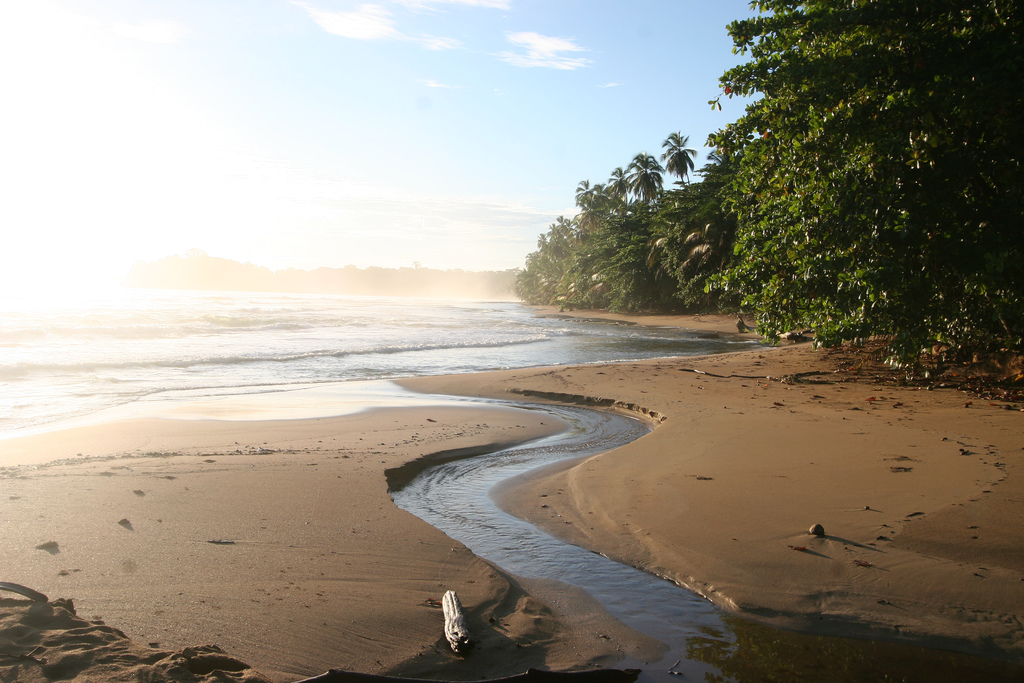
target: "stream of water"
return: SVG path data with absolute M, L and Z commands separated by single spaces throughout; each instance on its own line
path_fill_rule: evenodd
M 614 449 L 643 436 L 651 429 L 639 420 L 610 412 L 567 406 L 515 404 L 562 418 L 572 426 L 565 432 L 513 448 L 430 466 L 392 495 L 396 503 L 467 546 L 475 554 L 519 577 L 553 579 L 584 589 L 621 622 L 664 643 L 668 649 L 662 660 L 652 662 L 622 661 L 624 667 L 641 668 L 639 682 L 722 681 L 958 681 L 1024 681 L 1022 668 L 981 658 L 901 644 L 787 633 L 727 614 L 708 601 L 671 582 L 562 541 L 496 507 L 489 494 L 497 484 L 539 467 L 568 459 L 581 458 Z
M 396 503 L 469 547 L 475 554 L 520 577 L 554 579 L 585 589 L 622 622 L 667 644 L 670 649 L 661 664 L 651 664 L 666 671 L 673 662 L 685 659 L 685 647 L 690 638 L 724 626 L 718 610 L 711 603 L 670 582 L 557 539 L 534 526 L 497 508 L 488 493 L 500 482 L 542 466 L 569 458 L 580 458 L 616 448 L 638 438 L 651 430 L 644 422 L 622 415 L 566 406 L 546 406 L 541 409 L 570 423 L 568 431 L 531 443 L 485 455 L 451 461 L 432 467 L 393 495 Z M 707 670 L 707 666 L 694 661 L 677 669 L 689 675 Z

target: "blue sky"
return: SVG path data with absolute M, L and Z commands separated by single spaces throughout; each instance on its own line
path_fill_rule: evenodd
M 674 130 L 689 136 L 703 163 L 707 135 L 742 114 L 742 102 L 724 100 L 724 111 L 712 111 L 707 102 L 718 95 L 721 72 L 738 62 L 724 25 L 752 14 L 745 0 L 430 0 L 24 0 L 0 6 L 0 85 L 9 104 L 0 115 L 0 171 L 7 198 L 0 206 L 7 247 L 0 256 L 0 269 L 8 278 L 105 279 L 125 274 L 132 263 L 198 247 L 211 254 L 280 269 L 377 265 L 477 269 L 516 268 L 557 215 L 571 215 L 578 181 L 601 182 L 641 150 L 660 155 L 662 141 Z

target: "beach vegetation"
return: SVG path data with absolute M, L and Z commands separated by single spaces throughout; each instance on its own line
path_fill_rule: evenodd
M 665 171 L 679 178 L 676 184 L 685 185 L 688 181 L 689 176 L 694 170 L 694 161 L 696 157 L 696 150 L 689 147 L 689 136 L 683 136 L 680 132 L 674 132 L 664 141 L 662 146 L 665 151 L 662 155 L 661 161 L 665 162 Z
M 734 261 L 713 283 L 741 295 L 746 306 L 757 311 L 758 329 L 772 339 L 793 328 L 814 327 L 819 342 L 830 344 L 873 336 L 889 338 L 892 361 L 912 364 L 923 350 L 941 346 L 952 354 L 1004 348 L 1021 349 L 1024 338 L 1024 167 L 1024 7 L 1014 0 L 969 0 L 922 2 L 902 0 L 856 0 L 852 2 L 766 0 L 754 3 L 762 14 L 729 25 L 736 51 L 750 59 L 722 76 L 723 97 L 749 97 L 745 115 L 712 136 L 710 142 L 739 161 L 729 193 L 738 223 Z
M 760 14 L 728 25 L 737 53 L 749 59 L 721 76 L 721 97 L 746 99 L 746 113 L 707 140 L 715 151 L 696 172 L 687 136 L 674 132 L 663 142 L 661 161 L 643 151 L 601 183 L 581 182 L 575 199 L 580 213 L 551 227 L 519 276 L 517 292 L 527 302 L 625 311 L 698 312 L 755 311 L 759 332 L 773 341 L 789 330 L 813 328 L 818 344 L 830 345 L 873 337 L 886 339 L 890 363 L 915 365 L 925 352 L 939 351 L 952 361 L 980 352 L 1024 350 L 1024 8 L 1018 0 L 959 0 L 955 1 L 859 0 L 837 4 L 828 0 L 760 0 L 751 4 Z M 665 172 L 679 178 L 669 190 L 664 187 Z
M 724 199 L 734 165 L 713 154 L 705 167 L 693 172 L 696 151 L 689 147 L 688 137 L 676 132 L 665 140 L 661 159 L 642 151 L 625 168 L 616 166 L 605 183 L 579 182 L 575 198 L 578 212 L 571 220 L 560 216 L 538 240 L 538 250 L 529 255 L 516 283 L 517 294 L 526 302 L 579 309 L 602 308 L 618 311 L 708 312 L 735 308 L 740 298 L 726 289 L 709 289 L 709 279 L 731 261 L 735 219 Z M 674 188 L 665 189 L 665 172 L 678 177 Z M 701 182 L 689 183 L 690 174 L 698 176 Z

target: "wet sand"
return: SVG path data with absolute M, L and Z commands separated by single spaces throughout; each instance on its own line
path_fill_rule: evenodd
M 0 672 L 19 671 L 18 680 L 54 680 L 73 669 L 85 680 L 208 680 L 171 676 L 186 669 L 170 665 L 187 647 L 214 644 L 255 669 L 253 680 L 289 681 L 337 668 L 366 672 L 476 679 L 521 672 L 532 666 L 559 669 L 610 664 L 624 652 L 652 651 L 654 644 L 614 622 L 583 596 L 559 612 L 534 595 L 558 594 L 558 588 L 538 586 L 529 590 L 414 516 L 395 507 L 388 494 L 385 471 L 425 455 L 452 449 L 478 449 L 520 442 L 562 428 L 549 418 L 526 410 L 441 406 L 383 409 L 331 419 L 240 422 L 209 420 L 128 420 L 0 442 L 0 531 L 4 552 L 3 580 L 27 585 L 54 598 L 72 598 L 82 624 L 63 611 L 0 592 L 0 632 L 10 636 L 17 655 L 36 653 L 36 659 L 0 659 Z M 484 656 L 457 659 L 442 641 L 442 613 L 434 604 L 448 588 L 458 591 Z
M 73 598 L 80 618 L 0 593 L 0 632 L 20 634 L 13 644 L 24 659 L 0 661 L 0 672 L 19 667 L 19 680 L 54 680 L 77 666 L 83 680 L 215 680 L 192 672 L 178 676 L 192 646 L 213 644 L 255 668 L 249 680 L 290 681 L 334 668 L 462 680 L 513 674 L 532 666 L 562 670 L 615 664 L 622 655 L 658 659 L 657 643 L 616 623 L 584 595 L 550 583 L 522 583 L 475 557 L 466 548 L 392 504 L 384 471 L 429 454 L 525 441 L 555 428 L 548 418 L 523 410 L 439 406 L 381 409 L 335 418 L 272 421 L 132 420 L 0 441 L 0 530 L 6 563 L 0 580 L 26 584 L 55 598 Z M 519 399 L 616 403 L 657 425 L 651 434 L 619 450 L 527 477 L 505 488 L 502 505 L 559 536 L 670 578 L 747 618 L 798 630 L 924 644 L 1022 662 L 1024 598 L 1023 414 L 946 389 L 929 391 L 872 384 L 854 371 L 832 372 L 856 361 L 802 345 L 730 355 L 424 378 L 401 383 L 419 391 Z M 442 644 L 440 611 L 431 604 L 449 587 L 458 591 L 482 644 L 475 657 L 457 658 Z M 736 329 L 731 317 L 660 321 L 726 334 Z M 84 629 L 95 642 L 87 649 L 76 645 Z M 815 522 L 826 528 L 822 538 L 806 533 Z M 34 659 L 63 662 L 56 672 Z M 806 371 L 803 383 L 782 379 Z
M 767 624 L 814 634 L 845 635 L 914 643 L 1024 663 L 1024 413 L 1006 403 L 975 399 L 953 389 L 930 390 L 876 384 L 853 368 L 858 359 L 801 345 L 724 355 L 408 380 L 405 387 L 473 396 L 530 396 L 532 400 L 613 401 L 659 422 L 654 432 L 616 451 L 526 477 L 505 489 L 499 504 L 561 538 L 677 581 L 729 610 Z M 807 533 L 814 523 L 824 525 L 824 537 Z M 736 321 L 729 317 L 718 321 L 723 333 Z

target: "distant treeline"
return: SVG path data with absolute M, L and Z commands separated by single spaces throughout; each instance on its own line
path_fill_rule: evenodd
M 183 255 L 173 255 L 154 262 L 138 262 L 132 268 L 125 281 L 126 286 L 139 288 L 243 291 L 452 298 L 497 299 L 515 299 L 514 285 L 518 270 L 492 271 L 440 270 L 420 267 L 394 268 L 371 267 L 363 269 L 352 266 L 340 268 L 319 268 L 311 271 L 296 269 L 273 271 L 265 267 L 212 256 L 194 248 Z

